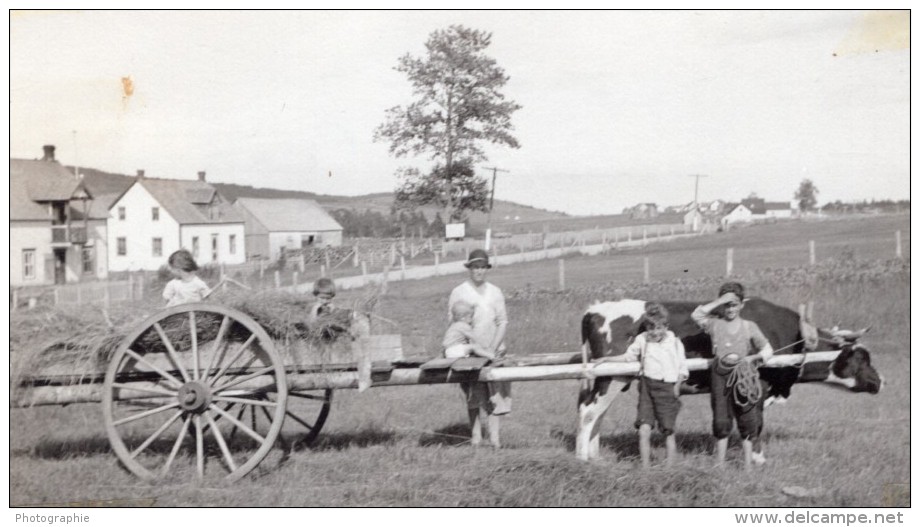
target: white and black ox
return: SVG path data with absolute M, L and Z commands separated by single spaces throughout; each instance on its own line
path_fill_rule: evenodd
M 857 340 L 866 330 L 859 332 L 817 330 L 817 340 L 797 312 L 756 297 L 746 300 L 741 317 L 756 322 L 778 355 L 806 352 L 806 341 L 811 340 L 808 351 L 841 351 L 833 362 L 807 363 L 802 367 L 760 368 L 761 378 L 769 384 L 769 391 L 763 395 L 769 402 L 785 402 L 795 382 L 821 381 L 844 386 L 854 392 L 878 393 L 884 382 L 871 363 L 869 350 Z M 598 303 L 589 307 L 582 319 L 582 342 L 592 359 L 623 354 L 636 335 L 644 331 L 643 318 L 646 301 L 624 299 L 616 301 Z M 579 395 L 579 429 L 576 445 L 577 455 L 584 460 L 599 457 L 599 424 L 612 401 L 627 385 L 628 381 L 611 378 L 596 378 L 592 388 Z M 696 307 L 707 302 L 661 302 L 669 312 L 669 328 L 682 340 L 688 358 L 713 358 L 711 340 L 689 316 Z M 709 375 L 707 371 L 693 371 L 682 389 L 682 394 L 709 393 Z

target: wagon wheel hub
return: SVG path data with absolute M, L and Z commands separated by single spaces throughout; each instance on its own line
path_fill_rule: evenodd
M 186 383 L 180 387 L 177 397 L 180 407 L 188 412 L 199 413 L 203 412 L 211 404 L 211 391 L 209 387 L 198 381 L 192 381 Z

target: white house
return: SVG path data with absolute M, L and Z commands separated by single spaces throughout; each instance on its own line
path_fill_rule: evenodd
M 109 271 L 155 270 L 167 263 L 168 255 L 183 247 L 192 253 L 199 265 L 211 263 L 238 264 L 246 261 L 244 221 L 242 215 L 217 193 L 216 189 L 205 181 L 205 172 L 199 172 L 198 180 L 178 180 L 145 178 L 141 176 L 108 208 Z
M 301 249 L 313 247 L 338 246 L 342 244 L 343 227 L 314 200 L 302 199 L 270 199 L 240 198 L 233 204 L 245 217 L 246 243 L 247 257 L 266 257 L 275 261 L 284 249 Z
M 723 228 L 727 228 L 729 224 L 748 222 L 752 220 L 753 216 L 752 210 L 743 204 L 738 204 L 729 208 L 729 212 L 721 218 L 721 223 Z
M 45 145 L 43 158 L 34 160 L 10 159 L 10 286 L 21 286 L 59 284 L 107 277 L 106 254 L 106 216 L 82 180 L 54 159 L 54 145 Z
M 768 218 L 789 218 L 793 217 L 793 208 L 791 202 L 765 202 L 765 216 Z

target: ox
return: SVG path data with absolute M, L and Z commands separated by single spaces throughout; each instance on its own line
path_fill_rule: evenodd
M 812 351 L 841 351 L 833 362 L 801 367 L 760 368 L 761 378 L 769 384 L 768 401 L 782 402 L 789 396 L 792 384 L 807 381 L 821 381 L 842 385 L 855 392 L 877 393 L 881 389 L 882 379 L 871 364 L 869 350 L 856 341 L 865 332 L 837 332 L 817 329 L 817 344 Z M 585 353 L 594 358 L 623 354 L 634 337 L 644 330 L 643 321 L 646 301 L 625 299 L 617 301 L 598 303 L 588 308 L 582 320 L 582 340 Z M 806 340 L 802 334 L 808 332 L 799 313 L 758 298 L 750 298 L 745 302 L 741 317 L 756 322 L 778 355 L 806 352 Z M 628 388 L 628 381 L 610 378 L 597 378 L 591 390 L 582 391 L 579 400 L 579 430 L 575 445 L 578 458 L 587 459 L 599 457 L 599 425 L 605 412 L 618 393 Z M 695 307 L 706 302 L 661 302 L 669 311 L 669 327 L 684 343 L 687 358 L 713 358 L 711 339 L 689 317 Z M 704 371 L 694 371 L 682 389 L 682 393 L 708 393 L 709 374 Z

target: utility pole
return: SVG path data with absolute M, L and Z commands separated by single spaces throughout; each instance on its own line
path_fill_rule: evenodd
M 688 176 L 693 177 L 696 178 L 695 181 L 694 208 L 698 207 L 698 197 L 699 179 L 702 177 L 708 177 L 707 175 L 697 174 L 693 175 Z
M 498 172 L 509 173 L 511 172 L 508 170 L 500 169 L 496 167 L 483 167 L 484 169 L 493 171 L 493 175 L 488 216 L 488 222 L 485 243 L 485 250 L 489 252 L 491 243 L 492 219 L 492 211 L 494 203 L 494 199 L 496 180 Z

